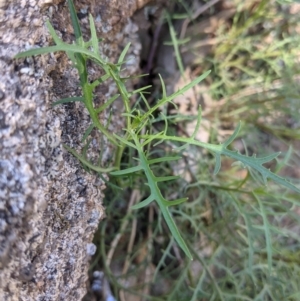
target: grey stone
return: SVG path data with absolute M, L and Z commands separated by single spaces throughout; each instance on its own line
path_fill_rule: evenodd
M 51 107 L 51 103 L 63 97 L 79 95 L 78 76 L 64 53 L 57 53 L 17 60 L 13 58 L 19 52 L 36 47 L 41 47 L 51 44 L 52 40 L 44 23 L 49 18 L 59 36 L 67 42 L 71 42 L 73 38 L 68 9 L 64 0 L 0 0 L 0 209 L 0 300 L 14 301 L 20 300 L 27 301 L 80 300 L 86 293 L 86 283 L 90 256 L 95 251 L 91 246 L 93 235 L 105 213 L 101 203 L 103 198 L 104 182 L 96 175 L 85 172 L 77 160 L 64 150 L 61 143 L 65 143 L 79 150 L 80 141 L 85 130 L 91 122 L 85 109 L 78 103 Z M 132 42 L 130 53 L 130 62 L 127 67 L 127 75 L 131 75 L 137 70 L 140 45 L 137 41 L 136 26 L 128 19 L 137 7 L 135 0 L 103 0 L 101 1 L 75 1 L 75 5 L 80 17 L 84 36 L 88 38 L 88 11 L 95 17 L 98 34 L 105 39 L 101 44 L 101 52 L 112 61 L 116 61 L 117 57 L 128 42 Z M 98 134 L 94 138 L 91 159 L 103 149 L 108 161 L 112 146 Z M 116 91 L 115 85 L 110 82 L 96 92 L 97 101 L 102 102 Z M 119 118 L 110 125 L 110 129 L 118 132 L 122 127 L 122 120 Z M 105 113 L 101 115 L 103 123 L 109 117 Z M 102 71 L 94 69 L 92 74 L 99 75 Z

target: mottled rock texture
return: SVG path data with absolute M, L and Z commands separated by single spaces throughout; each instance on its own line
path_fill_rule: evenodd
M 105 186 L 101 179 L 84 171 L 76 159 L 64 150 L 62 142 L 78 149 L 82 134 L 89 124 L 89 116 L 80 103 L 75 103 L 51 107 L 51 103 L 63 97 L 80 95 L 78 84 L 78 75 L 72 67 L 64 53 L 57 53 L 17 60 L 13 58 L 17 53 L 35 47 L 41 47 L 53 43 L 44 23 L 48 18 L 62 39 L 69 42 L 74 39 L 69 14 L 66 2 L 59 0 L 0 0 L 0 246 L 0 300 L 38 300 L 42 301 L 67 300 L 80 301 L 86 291 L 86 285 L 88 262 L 94 250 L 92 243 L 93 235 L 104 212 L 101 203 Z M 133 74 L 137 70 L 140 47 L 136 33 L 137 28 L 128 18 L 147 1 L 125 0 L 83 0 L 74 2 L 83 30 L 84 37 L 88 39 L 88 12 L 94 16 L 98 33 L 104 40 L 100 47 L 103 54 L 114 62 L 127 42 L 132 42 L 127 67 L 127 74 Z M 96 132 L 92 143 L 95 154 L 102 150 L 106 155 L 103 160 L 109 159 L 110 145 Z M 97 90 L 97 101 L 102 102 L 115 90 L 115 85 L 108 83 Z M 101 70 L 92 70 L 95 77 L 101 75 Z M 111 126 L 117 130 L 121 125 L 113 122 Z M 105 123 L 107 117 L 104 113 L 101 117 Z

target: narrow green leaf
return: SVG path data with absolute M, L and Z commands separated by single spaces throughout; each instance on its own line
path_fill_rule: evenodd
M 187 201 L 189 199 L 187 198 L 179 198 L 181 199 L 172 200 L 174 201 L 169 201 L 165 202 L 165 205 L 169 207 L 172 206 L 181 204 Z
M 75 36 L 76 41 L 76 45 L 77 44 L 81 46 L 84 46 L 84 42 L 82 36 L 82 34 L 78 19 L 76 11 L 72 0 L 68 0 L 68 5 L 71 17 L 71 20 Z
M 211 71 L 209 70 L 185 86 L 181 89 L 180 89 L 176 92 L 175 92 L 171 95 L 165 98 L 163 98 L 147 112 L 146 113 L 144 116 L 145 119 L 160 107 L 166 103 L 171 101 L 173 99 L 187 91 L 199 83 L 209 75 Z
M 277 165 L 274 172 L 276 174 L 286 165 L 287 165 L 291 157 L 293 150 L 292 146 L 289 146 L 289 148 L 284 157 L 279 163 L 277 159 L 276 162 L 277 160 Z
M 261 201 L 259 197 L 253 192 L 253 195 L 257 202 L 258 202 L 260 209 L 261 216 L 262 216 L 265 235 L 266 245 L 268 265 L 268 271 L 269 277 L 272 273 L 272 245 L 271 238 L 272 236 L 270 231 L 270 227 L 268 219 L 264 206 Z
M 143 147 L 155 140 L 156 140 L 160 139 L 157 137 L 162 137 L 160 136 L 164 133 L 163 132 L 159 132 L 161 133 L 158 133 L 154 135 L 150 138 L 145 140 L 142 145 Z M 157 144 L 156 142 L 156 145 L 160 143 L 159 141 Z
M 160 74 L 158 74 L 160 79 L 162 90 L 162 99 L 166 99 L 167 97 L 166 93 L 166 89 L 165 84 Z
M 114 133 L 114 136 L 119 140 L 125 145 L 127 145 L 133 148 L 136 148 L 136 146 L 132 143 L 128 141 L 129 140 L 123 138 L 119 136 Z
M 278 153 L 271 154 L 271 155 L 259 158 L 255 158 L 257 159 L 255 160 L 261 164 L 263 164 L 269 162 L 278 157 L 281 153 L 282 152 L 276 152 Z
M 97 166 L 94 165 L 90 162 L 75 151 L 75 150 L 64 144 L 63 143 L 64 148 L 79 160 L 82 164 L 86 166 L 92 170 L 96 171 L 97 172 L 104 173 L 108 173 L 117 168 L 114 167 L 104 168 Z
M 174 238 L 177 243 L 181 248 L 189 259 L 193 259 L 191 254 L 187 246 L 178 229 L 167 207 L 165 207 L 159 203 L 159 206 L 162 212 L 164 218 Z
M 151 194 L 150 196 L 141 202 L 132 206 L 131 209 L 136 210 L 136 209 L 140 209 L 147 206 L 148 205 L 153 201 L 154 201 L 154 199 Z
M 111 77 L 110 74 L 109 75 L 108 73 L 104 75 L 90 84 L 91 85 L 91 89 L 94 90 L 94 88 L 106 81 L 107 79 Z
M 139 165 L 137 165 L 137 166 L 129 168 L 122 170 L 114 171 L 110 173 L 111 175 L 115 176 L 119 176 L 128 174 L 136 172 L 142 170 L 142 167 Z
M 109 111 L 109 115 L 107 119 L 107 123 L 106 124 L 105 129 L 108 130 L 108 128 L 111 122 L 113 115 L 113 111 L 112 107 Z
M 15 56 L 15 58 L 21 58 L 43 54 L 55 52 L 60 51 L 70 52 L 75 53 L 79 53 L 87 55 L 90 59 L 93 58 L 97 64 L 105 65 L 106 64 L 104 60 L 102 60 L 100 56 L 96 56 L 93 52 L 77 45 L 63 43 L 63 44 L 59 45 L 40 48 L 30 50 L 23 52 L 20 53 Z
M 215 159 L 216 163 L 215 161 L 215 166 L 213 174 L 215 175 L 218 174 L 219 171 L 221 166 L 221 156 L 219 154 L 215 154 Z
M 150 111 L 150 107 L 149 104 L 147 100 L 143 94 L 144 93 L 140 93 L 141 98 L 143 101 L 148 111 L 149 109 Z M 151 115 L 150 115 L 151 117 L 153 116 Z
M 87 152 L 90 144 L 92 140 L 93 139 L 89 139 L 85 145 L 84 146 L 82 150 L 82 152 L 81 157 L 86 160 L 88 161 L 87 156 Z M 82 164 L 83 167 L 86 172 L 91 173 L 91 169 L 87 166 L 84 164 Z
M 53 103 L 52 102 L 52 106 L 56 106 L 56 105 L 68 103 L 73 102 L 80 101 L 78 102 L 83 102 L 84 100 L 84 98 L 82 97 L 70 97 L 61 99 L 60 100 Z
M 176 180 L 180 178 L 180 176 L 166 176 L 164 177 L 155 177 L 155 181 L 157 182 L 161 182 L 173 180 Z
M 168 120 L 166 115 L 162 112 L 161 112 L 160 116 L 161 115 L 163 119 L 165 124 L 164 129 L 164 135 L 167 135 L 168 129 Z
M 134 95 L 135 94 L 142 92 L 147 93 L 144 91 L 152 87 L 151 85 L 147 85 L 149 86 L 144 86 L 144 87 L 137 89 L 133 91 L 128 94 L 129 96 L 130 97 Z
M 267 186 L 267 179 L 264 177 L 258 172 L 256 170 L 246 166 L 250 174 L 253 179 L 259 186 L 264 185 L 262 186 Z
M 119 64 L 118 68 L 119 72 L 121 69 L 121 65 L 122 65 L 127 52 L 128 52 L 128 51 L 130 47 L 131 43 L 128 43 L 123 50 L 118 60 L 118 64 Z
M 58 45 L 65 43 L 58 37 L 58 36 L 52 25 L 49 21 L 48 19 L 46 22 L 47 29 L 48 27 L 49 32 L 53 39 L 57 46 Z
M 81 142 L 84 142 L 86 139 L 90 134 L 94 128 L 96 126 L 93 124 L 91 124 L 87 129 L 84 134 L 82 139 Z
M 143 78 L 141 77 L 149 76 L 149 74 L 143 74 L 139 75 L 136 75 L 125 77 L 120 78 L 124 81 L 128 80 L 129 79 L 133 80 L 134 79 Z
M 201 105 L 199 105 L 197 117 L 197 120 L 195 128 L 193 133 L 191 137 L 191 139 L 195 139 L 195 137 L 199 130 L 201 124 L 202 116 L 202 110 Z
M 130 113 L 122 113 L 122 116 L 126 117 L 130 117 L 134 119 L 138 119 L 139 117 L 139 116 L 132 113 L 136 113 L 134 112 Z
M 165 157 L 154 159 L 152 159 L 148 160 L 148 164 L 151 165 L 157 163 L 165 162 L 174 161 L 178 160 L 182 158 L 181 156 L 175 156 L 173 157 Z
M 241 122 L 239 122 L 233 134 L 224 142 L 221 144 L 225 147 L 223 148 L 226 148 L 234 141 L 238 134 L 240 130 L 241 126 Z
M 169 26 L 169 30 L 170 34 L 174 49 L 176 59 L 180 72 L 183 77 L 184 74 L 184 69 L 182 60 L 179 48 L 179 45 L 178 40 L 176 36 L 176 32 L 172 23 L 170 14 L 168 12 L 166 15 L 168 24 Z
M 120 95 L 121 94 L 117 94 L 113 96 L 107 100 L 104 104 L 99 107 L 95 109 L 96 113 L 99 113 L 103 111 L 113 103 Z
M 29 56 L 33 56 L 43 54 L 49 53 L 57 51 L 63 51 L 62 48 L 62 46 L 58 45 L 60 46 L 52 46 L 40 48 L 37 48 L 26 51 L 19 53 L 14 57 L 17 58 L 24 58 Z
M 48 29 L 52 37 L 56 44 L 57 45 L 61 45 L 63 47 L 65 44 L 58 36 L 55 31 L 51 23 L 47 20 L 46 23 Z M 75 54 L 70 52 L 66 52 L 69 58 L 72 62 L 75 67 L 76 67 L 76 61 Z
M 83 148 L 82 153 L 82 157 L 86 159 L 87 159 L 87 153 L 89 146 L 92 141 L 92 139 L 89 139 Z
M 89 14 L 89 19 L 91 34 L 91 39 L 93 50 L 95 54 L 99 55 L 99 51 L 98 40 L 97 36 L 96 29 L 95 25 L 94 20 L 91 14 Z

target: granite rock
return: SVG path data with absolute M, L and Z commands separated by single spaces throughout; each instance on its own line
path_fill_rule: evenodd
M 0 210 L 0 299 L 9 301 L 30 300 L 50 301 L 59 300 L 80 300 L 86 293 L 87 272 L 90 258 L 95 251 L 95 247 L 92 243 L 93 236 L 104 213 L 102 202 L 105 185 L 103 180 L 95 175 L 85 172 L 77 160 L 62 148 L 62 142 L 78 149 L 83 133 L 90 123 L 89 115 L 79 102 L 52 108 L 51 103 L 63 97 L 79 95 L 78 76 L 64 53 L 57 53 L 23 59 L 14 59 L 15 55 L 22 51 L 51 44 L 52 40 L 44 23 L 48 18 L 63 41 L 72 42 L 73 34 L 66 2 L 61 0 L 0 0 Z M 137 36 L 137 26 L 128 19 L 138 7 L 142 6 L 142 1 L 130 0 L 74 1 L 83 30 L 84 37 L 88 38 L 88 12 L 94 16 L 98 34 L 104 39 L 99 50 L 114 62 L 128 41 L 132 43 L 126 70 L 129 76 L 138 70 L 140 45 Z M 102 151 L 107 156 L 102 160 L 108 160 L 112 146 L 99 134 L 94 135 L 91 157 Z M 96 91 L 97 101 L 101 103 L 117 90 L 113 83 L 109 82 Z M 111 126 L 115 132 L 122 128 L 122 120 L 113 120 Z M 95 77 L 101 75 L 101 70 L 91 70 Z M 100 117 L 104 123 L 109 113 L 103 113 Z

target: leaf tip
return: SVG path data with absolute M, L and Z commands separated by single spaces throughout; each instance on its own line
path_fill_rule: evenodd
M 215 161 L 215 166 L 213 174 L 215 175 L 220 171 L 221 163 L 221 158 L 219 154 L 218 153 L 215 157 L 216 163 Z

